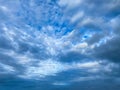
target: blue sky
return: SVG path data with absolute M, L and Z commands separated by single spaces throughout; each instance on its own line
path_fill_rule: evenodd
M 0 62 L 0 90 L 107 90 L 120 90 L 120 24 L 120 0 L 5 0 L 0 0 Z

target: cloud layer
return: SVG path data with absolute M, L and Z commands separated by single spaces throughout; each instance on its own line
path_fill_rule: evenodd
M 68 0 L 27 0 L 29 1 L 21 0 L 12 0 L 8 1 L 0 0 L 0 46 L 0 81 L 7 81 L 5 82 L 0 82 L 0 90 L 10 90 L 14 87 L 17 88 L 13 84 L 9 85 L 10 82 L 16 83 L 17 82 L 18 90 L 20 89 L 27 90 L 32 83 L 34 88 L 36 85 L 36 89 L 31 88 L 30 90 L 37 90 L 41 89 L 48 90 L 64 90 L 68 89 L 73 90 L 77 90 L 81 89 L 86 90 L 104 90 L 104 86 L 110 90 L 119 89 L 120 77 L 119 78 L 120 72 L 119 73 L 120 65 L 120 30 L 119 32 L 120 26 L 120 9 L 119 11 L 120 4 L 120 0 L 105 0 L 74 0 L 76 1 Z M 23 85 L 20 81 L 24 82 L 29 87 Z M 108 83 L 110 79 L 113 83 L 112 84 Z M 91 84 L 88 82 L 93 82 L 94 80 L 95 84 Z M 85 88 L 91 86 L 94 88 Z M 8 88 L 4 86 L 8 84 Z M 48 88 L 45 86 L 48 85 Z M 84 82 L 86 85 L 85 87 Z M 105 83 L 102 82 L 105 81 Z

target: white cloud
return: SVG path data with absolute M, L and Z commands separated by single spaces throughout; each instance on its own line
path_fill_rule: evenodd
M 82 12 L 79 12 L 72 16 L 74 17 L 71 18 L 71 22 L 73 23 L 82 18 L 83 18 L 84 14 L 84 12 L 80 11 Z
M 58 62 L 57 61 L 49 60 L 44 60 L 46 61 L 41 61 L 35 66 L 30 65 L 32 66 L 26 66 L 26 70 L 24 75 L 20 75 L 20 77 L 27 78 L 31 78 L 35 79 L 39 78 L 43 78 L 47 76 L 53 76 L 57 74 L 55 73 L 58 73 L 62 71 L 66 70 L 66 65 Z
M 85 42 L 81 43 L 79 43 L 73 46 L 74 49 L 77 50 L 82 49 L 80 48 L 85 48 L 89 45 Z
M 75 78 L 72 80 L 71 81 L 71 82 L 75 82 L 86 81 L 98 79 L 99 79 L 103 78 L 101 77 L 99 75 L 97 76 L 90 76 L 86 77 L 88 76 L 84 77 L 81 77 Z
M 0 6 L 0 10 L 1 9 L 6 12 L 6 11 L 10 10 L 5 6 Z
M 69 83 L 61 82 L 55 82 L 51 84 L 53 85 L 64 86 L 69 85 Z
M 81 77 L 76 79 L 76 81 L 84 81 L 93 80 L 100 77 L 93 76 L 95 77 L 92 76 L 90 77 Z
M 81 68 L 95 68 L 100 66 L 100 63 L 97 61 L 92 61 L 94 62 L 91 62 L 79 63 L 74 66 Z
M 82 0 L 74 0 L 76 1 L 70 0 L 61 0 L 57 3 L 61 6 L 67 6 L 69 8 L 73 8 L 81 4 Z
M 85 72 L 92 73 L 96 73 L 98 75 L 100 73 L 102 73 L 107 72 L 107 73 L 111 72 L 114 67 L 114 64 L 108 63 L 108 64 L 101 61 L 81 62 L 75 62 L 71 63 L 67 64 L 69 63 L 64 63 L 57 61 L 49 59 L 50 60 L 42 60 L 39 62 L 35 64 L 33 64 L 31 63 L 33 62 L 29 62 L 32 64 L 27 64 L 25 67 L 26 67 L 25 70 L 25 72 L 23 74 L 19 75 L 18 76 L 18 77 L 28 79 L 39 79 L 44 78 L 50 76 L 55 76 L 60 73 L 64 71 L 74 70 L 78 69 L 76 70 L 85 70 Z M 54 83 L 54 85 L 60 84 L 61 86 L 61 83 Z
M 0 69 L 2 69 L 0 72 L 1 73 L 14 73 L 15 72 L 15 68 L 11 66 L 6 64 L 0 63 Z

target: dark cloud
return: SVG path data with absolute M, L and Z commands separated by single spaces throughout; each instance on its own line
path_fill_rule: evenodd
M 85 62 L 86 58 L 88 61 L 88 57 L 90 59 L 89 57 L 78 52 L 73 51 L 63 54 L 59 55 L 59 60 L 63 62 L 77 62 L 81 61 L 82 63 L 83 59 Z
M 104 35 L 100 33 L 95 34 L 97 33 L 93 34 L 92 37 L 86 40 L 88 43 L 89 44 L 94 44 L 98 42 L 99 40 L 100 42 L 100 39 L 104 37 Z
M 107 41 L 103 44 L 99 44 L 101 45 L 95 47 L 94 52 L 93 56 L 94 54 L 97 58 L 98 57 L 102 59 L 105 59 L 110 60 L 114 62 L 120 62 L 120 56 L 119 58 L 120 52 L 120 47 L 119 49 L 120 43 L 120 35 L 119 37 L 120 33 L 119 30 L 120 32 L 120 28 L 119 24 L 118 26 L 120 17 L 118 16 L 114 18 L 110 21 L 110 24 L 109 24 L 112 30 L 113 31 L 108 31 L 113 34 L 109 34 L 111 35 L 106 34 L 105 35 L 106 38 L 107 36 L 108 35 L 108 37 L 111 39 L 105 40 Z M 98 38 L 93 38 L 96 39 Z M 102 36 L 101 38 L 103 38 Z
M 12 42 L 6 37 L 8 36 L 1 35 L 0 38 L 0 48 L 7 49 L 13 49 Z
M 117 37 L 113 38 L 105 43 L 106 44 L 103 44 L 99 46 L 94 49 L 94 54 L 92 54 L 102 59 L 105 59 L 110 60 L 114 62 L 120 62 L 120 56 L 119 58 L 120 52 L 120 47 L 119 49 L 120 43 L 120 37 Z
M 84 3 L 87 9 L 87 13 L 88 11 L 90 15 L 91 14 L 101 16 L 101 15 L 104 16 L 102 15 L 109 17 L 110 16 L 114 17 L 118 15 L 119 14 L 120 14 L 119 8 L 120 4 L 119 5 L 120 1 L 118 0 L 111 0 L 113 1 L 105 0 L 107 1 L 101 0 L 92 0 L 94 1 L 86 0 L 88 1 L 84 1 Z M 91 12 L 93 13 L 90 13 Z

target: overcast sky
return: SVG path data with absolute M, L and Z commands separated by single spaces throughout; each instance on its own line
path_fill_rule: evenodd
M 120 0 L 0 0 L 0 90 L 120 90 Z

